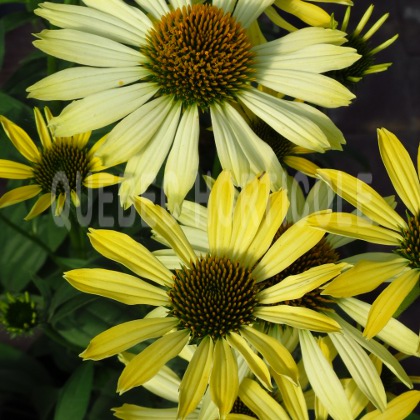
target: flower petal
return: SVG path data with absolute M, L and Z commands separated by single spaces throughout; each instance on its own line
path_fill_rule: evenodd
M 233 13 L 233 17 L 238 21 L 239 21 L 244 28 L 248 28 L 254 20 L 255 21 L 262 14 L 265 9 L 273 3 L 273 0 L 260 0 L 252 2 L 246 1 L 238 1 L 235 8 Z
M 36 217 L 50 207 L 55 200 L 55 196 L 50 193 L 46 193 L 42 195 L 41 195 L 35 203 L 28 214 L 25 216 L 24 220 L 28 221 Z
M 116 418 L 125 420 L 129 419 L 134 420 L 150 420 L 154 419 L 167 420 L 172 420 L 176 418 L 177 412 L 177 408 L 153 408 L 138 406 L 133 404 L 129 404 L 125 403 L 120 407 L 112 408 L 113 414 Z
M 51 136 L 50 131 L 47 126 L 46 122 L 40 111 L 36 106 L 34 109 L 35 120 L 39 137 L 43 146 L 44 150 L 50 148 L 52 144 L 52 140 Z M 51 114 L 47 106 L 45 109 L 46 116 L 48 116 Z
M 394 134 L 384 128 L 378 130 L 378 139 L 381 156 L 386 169 L 393 185 L 397 193 L 407 207 L 414 216 L 420 214 L 420 183 L 414 166 L 409 154 L 402 144 Z
M 127 235 L 113 230 L 97 229 L 90 228 L 88 235 L 92 245 L 98 252 L 107 258 L 122 264 L 136 274 L 154 281 L 159 284 L 170 287 L 172 283 L 173 274 L 159 262 L 155 256 L 145 247 Z
M 184 329 L 171 333 L 167 334 L 155 341 L 129 362 L 122 372 L 118 381 L 117 391 L 121 394 L 129 390 L 146 382 L 156 375 L 161 368 L 170 360 L 177 356 L 183 348 L 188 343 L 190 336 L 188 331 Z
M 87 176 L 83 181 L 83 185 L 88 188 L 102 188 L 108 186 L 117 184 L 123 181 L 124 178 L 108 173 L 102 172 L 101 173 L 97 173 Z
M 186 418 L 189 414 L 193 412 L 200 402 L 206 390 L 212 369 L 214 346 L 213 340 L 209 336 L 205 336 L 198 346 L 196 351 L 192 359 L 189 363 L 180 385 L 179 390 L 179 402 L 177 418 Z
M 30 166 L 16 162 L 8 160 L 0 159 L 0 178 L 11 179 L 24 179 L 33 178 L 34 176 L 33 170 Z
M 129 305 L 146 304 L 156 306 L 164 305 L 168 304 L 168 297 L 165 291 L 154 286 L 136 277 L 127 274 L 105 269 L 96 268 L 85 268 L 72 270 L 64 273 L 64 278 L 75 288 L 83 292 L 110 298 Z
M 26 200 L 34 197 L 43 191 L 40 185 L 28 185 L 26 186 L 19 187 L 5 193 L 0 199 L 0 209 Z
M 115 355 L 128 349 L 143 341 L 153 338 L 160 337 L 167 333 L 178 325 L 179 320 L 175 318 L 149 318 L 125 322 L 113 327 L 103 332 L 92 339 L 86 349 L 79 355 L 85 360 L 100 360 Z

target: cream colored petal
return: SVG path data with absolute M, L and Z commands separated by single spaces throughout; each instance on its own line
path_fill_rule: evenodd
M 377 226 L 363 218 L 351 213 L 331 213 L 327 214 L 317 214 L 308 216 L 307 220 L 309 225 L 314 227 L 318 227 L 328 232 L 335 234 L 362 240 L 373 243 L 385 245 L 391 245 L 398 246 L 402 240 L 401 235 L 393 230 L 391 230 Z
M 251 327 L 245 326 L 240 329 L 240 334 L 265 358 L 267 363 L 280 375 L 296 384 L 298 381 L 298 369 L 295 360 L 287 349 L 276 339 L 256 330 Z
M 200 132 L 198 106 L 194 105 L 189 107 L 183 111 L 174 140 L 165 165 L 163 188 L 167 198 L 167 208 L 172 213 L 179 214 L 181 210 L 182 202 L 187 194 L 194 184 L 197 176 L 199 160 L 198 150 L 199 132 Z
M 393 374 L 397 376 L 400 381 L 405 384 L 408 388 L 412 388 L 412 382 L 406 372 L 398 361 L 385 346 L 373 339 L 367 340 L 358 329 L 351 325 L 335 313 L 331 313 L 331 317 L 337 321 L 345 332 L 346 335 L 363 347 L 370 353 L 376 356 Z
M 195 261 L 197 257 L 194 252 L 185 235 L 173 216 L 169 214 L 166 210 L 159 206 L 154 204 L 148 199 L 141 197 L 136 197 L 134 201 L 134 206 L 141 217 L 145 220 L 147 224 L 159 234 L 166 239 L 166 240 L 186 265 L 189 265 L 191 261 Z
M 150 380 L 143 384 L 144 388 L 156 395 L 169 401 L 177 403 L 179 402 L 179 388 L 181 381 L 177 374 L 173 370 L 166 366 L 163 366 L 161 370 L 152 378 Z
M 38 162 L 40 159 L 40 153 L 35 144 L 29 136 L 24 130 L 8 119 L 4 116 L 0 116 L 0 121 L 5 132 L 7 136 L 11 141 L 16 149 L 28 160 L 32 162 Z
M 4 159 L 0 159 L 0 178 L 9 179 L 24 179 L 33 178 L 34 176 L 33 170 L 30 166 L 16 162 Z
M 195 202 L 186 200 L 183 202 L 182 213 L 176 218 L 181 224 L 198 229 L 204 232 L 207 232 L 208 215 L 208 211 L 207 207 Z
M 246 377 L 242 382 L 239 389 L 239 396 L 242 402 L 261 420 L 288 420 L 289 417 L 281 405 L 272 397 L 256 382 Z
M 337 277 L 325 287 L 321 294 L 328 295 L 335 297 L 349 297 L 369 292 L 375 289 L 381 284 L 402 272 L 407 266 L 407 260 L 401 257 L 393 256 L 393 259 L 389 261 L 373 261 L 363 260 L 359 262 L 352 268 Z
M 328 316 L 308 308 L 285 305 L 274 305 L 276 306 L 258 307 L 254 310 L 254 315 L 259 318 L 270 322 L 289 325 L 290 326 L 301 329 L 308 329 L 314 331 L 323 332 L 340 331 L 341 327 L 332 319 Z
M 258 283 L 279 273 L 290 265 L 309 250 L 321 240 L 324 234 L 321 230 L 312 228 L 304 223 L 304 218 L 302 221 L 293 225 L 283 233 L 269 249 L 257 265 L 252 274 Z
M 233 15 L 237 21 L 238 20 L 244 28 L 248 27 L 262 14 L 265 9 L 273 3 L 273 0 L 268 0 L 250 1 L 239 0 L 236 4 Z
M 123 87 L 105 90 L 88 96 L 80 100 L 74 101 L 64 108 L 60 115 L 52 119 L 49 125 L 55 136 L 69 136 L 83 132 L 103 127 L 117 121 L 138 109 L 156 93 L 157 87 L 150 83 L 142 83 Z M 111 165 L 109 162 L 103 162 L 107 165 Z M 110 137 L 107 140 L 108 143 Z
M 402 420 L 407 419 L 412 412 L 418 405 L 420 401 L 420 391 L 416 390 L 412 390 L 403 393 L 396 397 L 390 402 L 389 402 L 385 411 L 376 410 L 369 413 L 362 417 L 361 420 Z
M 289 202 L 286 189 L 272 193 L 269 198 L 266 209 L 258 230 L 253 240 L 241 260 L 243 264 L 249 267 L 253 267 L 258 260 L 262 257 L 272 243 L 274 237 L 283 222 L 289 206 Z
M 231 332 L 226 338 L 229 345 L 239 352 L 245 360 L 252 372 L 259 380 L 268 390 L 272 390 L 271 379 L 270 373 L 268 367 L 263 361 L 249 346 L 244 338 L 235 332 Z
M 238 367 L 236 357 L 228 343 L 225 339 L 221 338 L 222 339 L 217 339 L 214 348 L 214 353 L 213 366 L 210 381 L 210 391 L 212 400 L 218 408 L 220 418 L 224 419 L 231 410 L 238 395 L 239 384 L 238 371 Z
M 148 75 L 149 71 L 140 67 L 137 66 L 133 67 L 100 68 L 92 67 L 74 67 L 65 69 L 46 77 L 27 88 L 28 97 L 33 97 L 42 100 L 70 100 L 82 98 L 105 90 L 121 87 L 134 83 Z
M 294 420 L 307 420 L 309 419 L 307 406 L 302 388 L 300 384 L 293 384 L 282 376 L 277 374 L 275 371 L 272 371 L 272 375 L 275 380 L 283 399 L 283 403 L 286 409 L 290 416 Z
M 272 286 L 264 289 L 259 292 L 257 296 L 259 304 L 266 305 L 277 303 L 283 301 L 297 299 L 302 297 L 307 293 L 319 287 L 336 276 L 339 275 L 345 264 L 325 264 L 311 268 L 300 274 L 289 276 Z
M 240 193 L 236 201 L 233 215 L 231 241 L 229 247 L 231 251 L 231 258 L 238 260 L 242 260 L 242 256 L 252 242 L 258 230 L 267 207 L 267 202 L 270 191 L 270 181 L 268 175 L 264 174 L 261 178 L 256 178 L 245 186 Z
M 150 284 L 136 277 L 127 274 L 105 269 L 96 268 L 85 268 L 72 270 L 64 273 L 64 278 L 75 288 L 83 292 L 97 295 L 113 299 L 125 304 L 130 305 L 144 304 L 156 306 L 168 304 L 169 300 L 165 291 Z
M 29 213 L 25 216 L 24 220 L 28 221 L 38 216 L 39 215 L 51 206 L 55 199 L 55 196 L 50 193 L 46 193 L 46 194 L 41 195 L 31 209 Z
M 143 60 L 142 55 L 139 51 L 107 38 L 81 31 L 70 29 L 61 29 L 59 30 L 44 30 L 40 33 L 36 35 L 38 39 L 32 43 L 39 49 L 45 53 L 64 60 L 84 65 L 95 67 L 130 67 L 139 65 Z
M 97 173 L 87 176 L 83 181 L 83 185 L 88 188 L 100 188 L 121 183 L 124 178 L 108 173 L 102 172 L 101 173 Z
M 149 13 L 155 18 L 158 19 L 163 15 L 167 14 L 170 10 L 165 0 L 156 0 L 152 2 L 148 0 L 135 0 L 136 3 Z
M 103 332 L 92 339 L 86 349 L 79 355 L 85 360 L 100 360 L 115 355 L 128 349 L 143 341 L 162 336 L 177 326 L 179 320 L 175 318 L 150 318 L 131 321 L 126 322 L 113 327 Z
M 368 356 L 362 348 L 344 332 L 344 334 L 340 333 L 330 333 L 329 336 L 338 352 L 342 361 L 344 362 L 351 376 L 355 381 L 361 390 L 377 408 L 383 411 L 386 407 L 387 399 L 382 381 L 374 365 Z
M 365 215 L 380 225 L 398 231 L 402 228 L 406 227 L 406 223 L 386 201 L 383 197 L 378 194 L 374 189 L 361 180 L 346 173 L 341 171 L 329 169 L 319 169 L 318 176 L 325 182 L 339 195 L 358 209 Z
M 377 337 L 396 349 L 405 354 L 420 356 L 420 345 L 419 336 L 412 331 L 399 321 L 393 318 L 391 318 L 382 330 L 377 335 Z M 342 309 L 359 324 L 363 327 L 366 326 L 368 315 L 372 305 L 353 298 L 344 298 L 335 300 Z
M 25 186 L 19 187 L 7 192 L 1 196 L 0 201 L 0 208 L 2 208 L 24 201 L 34 197 L 42 192 L 42 188 L 38 185 L 29 185 Z
M 127 235 L 113 230 L 97 229 L 90 228 L 88 235 L 92 245 L 98 252 L 104 256 L 125 266 L 137 275 L 150 279 L 161 285 L 169 287 L 173 284 L 173 274 L 159 262 L 155 256 L 145 247 Z
M 402 144 L 394 134 L 384 128 L 378 130 L 378 139 L 381 156 L 386 169 L 393 185 L 398 195 L 413 215 L 418 215 L 420 212 L 420 183 L 414 166 L 409 154 Z
M 336 374 L 325 357 L 311 333 L 305 330 L 299 330 L 299 335 L 303 362 L 306 373 L 317 397 L 325 407 L 330 415 L 334 418 L 342 420 L 352 420 L 351 412 L 351 408 L 341 384 Z
M 231 240 L 234 196 L 234 187 L 231 178 L 231 174 L 227 171 L 223 171 L 218 177 L 211 191 L 208 202 L 208 227 L 209 247 L 211 254 L 222 255 L 229 255 L 230 250 L 229 245 Z
M 200 402 L 206 390 L 212 369 L 214 346 L 213 340 L 209 336 L 205 336 L 198 346 L 196 351 L 186 370 L 179 388 L 179 395 L 178 418 L 185 418 L 194 411 Z
M 371 338 L 379 333 L 381 330 L 387 323 L 410 292 L 419 282 L 420 272 L 419 270 L 412 269 L 402 274 L 388 285 L 375 300 L 370 310 L 364 334 L 367 338 Z
M 184 329 L 172 333 L 168 333 L 150 345 L 144 350 L 129 362 L 122 372 L 118 380 L 117 391 L 121 394 L 129 390 L 146 382 L 159 372 L 160 369 L 170 360 L 177 356 L 182 349 L 187 344 L 190 337 L 188 331 Z

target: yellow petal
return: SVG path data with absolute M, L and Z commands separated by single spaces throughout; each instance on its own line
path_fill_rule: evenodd
M 397 193 L 407 207 L 414 216 L 420 214 L 420 183 L 414 166 L 409 154 L 402 144 L 394 134 L 384 128 L 378 130 L 378 137 L 379 147 L 382 159 L 392 183 Z
M 127 274 L 105 269 L 95 268 L 86 268 L 84 269 L 77 269 L 69 271 L 64 274 L 64 278 L 75 288 L 83 292 L 110 298 L 129 305 L 142 304 L 146 304 L 155 306 L 168 305 L 168 297 L 165 291 L 146 282 L 136 277 Z
M 207 335 L 200 343 L 189 364 L 181 382 L 179 389 L 179 397 L 178 418 L 185 418 L 195 410 L 202 398 L 206 390 L 209 380 L 212 368 L 214 347 L 213 340 Z
M 274 243 L 260 261 L 252 274 L 258 283 L 271 277 L 285 269 L 320 241 L 324 234 L 321 230 L 312 228 L 303 222 L 306 219 L 302 219 L 301 221 L 293 225 L 280 236 L 278 240 Z
M 43 191 L 40 185 L 29 185 L 28 186 L 24 186 L 16 188 L 10 191 L 5 193 L 0 199 L 0 209 L 20 202 L 34 197 Z
M 16 149 L 28 160 L 32 162 L 38 162 L 40 159 L 40 154 L 37 148 L 32 140 L 24 130 L 5 117 L 0 115 L 0 121 L 6 134 L 13 144 Z
M 407 260 L 400 257 L 396 257 L 389 261 L 369 261 L 363 260 L 359 262 L 352 268 L 337 277 L 323 289 L 322 294 L 337 297 L 349 297 L 369 292 L 375 289 L 383 282 L 400 273 L 407 265 Z
M 331 18 L 329 14 L 321 8 L 311 3 L 299 0 L 276 0 L 275 5 L 286 12 L 298 17 L 299 18 L 310 26 L 314 26 L 329 27 Z
M 239 396 L 243 403 L 261 420 L 271 420 L 275 419 L 282 420 L 288 420 L 289 417 L 281 405 L 273 398 L 256 382 L 248 378 L 244 378 L 239 389 Z
M 361 180 L 341 171 L 329 169 L 321 169 L 317 172 L 319 177 L 329 185 L 339 195 L 355 207 L 359 209 L 362 213 L 378 224 L 393 230 L 399 231 L 401 227 L 406 227 L 406 223 L 386 201 L 383 197 L 378 194 L 374 189 Z
M 390 402 L 388 404 L 387 408 L 382 412 L 378 410 L 373 411 L 363 416 L 361 420 L 403 420 L 407 418 L 412 412 L 416 408 L 420 401 L 420 391 L 412 390 L 403 393 L 395 398 Z
M 324 332 L 339 331 L 341 328 L 336 321 L 325 315 L 308 308 L 285 305 L 278 305 L 274 306 L 258 307 L 254 310 L 254 315 L 259 318 L 270 322 L 288 325 L 297 328 L 304 329 L 308 329 L 313 331 Z
M 99 229 L 97 230 L 90 228 L 88 235 L 92 245 L 99 253 L 106 257 L 123 265 L 136 274 L 154 281 L 159 284 L 170 287 L 173 283 L 173 275 L 148 249 L 125 234 L 111 230 Z
M 169 214 L 166 210 L 159 206 L 154 204 L 149 200 L 143 197 L 136 197 L 134 200 L 134 205 L 138 213 L 146 222 L 149 226 L 159 234 L 166 239 L 172 249 L 177 253 L 184 263 L 188 265 L 191 261 L 195 261 L 197 258 L 185 235 L 173 216 Z
M 70 194 L 72 203 L 76 207 L 80 207 L 80 203 L 81 204 L 79 196 L 75 190 L 71 190 Z
M 231 332 L 226 338 L 229 344 L 243 356 L 249 367 L 253 373 L 262 383 L 266 388 L 270 390 L 272 389 L 270 372 L 267 366 L 263 361 L 250 347 L 247 343 L 245 339 L 238 334 L 233 332 Z
M 111 409 L 115 417 L 119 419 L 130 420 L 150 420 L 154 418 L 159 419 L 176 419 L 177 413 L 177 408 L 152 408 L 139 406 L 132 404 L 123 404 L 123 406 Z
M 232 228 L 233 207 L 235 190 L 232 181 L 230 172 L 226 171 L 222 171 L 215 182 L 210 194 L 208 202 L 208 226 L 209 248 L 211 253 L 216 253 L 220 255 L 229 255 L 229 246 L 231 238 Z
M 56 201 L 55 202 L 55 210 L 54 212 L 55 216 L 60 216 L 63 210 L 66 203 L 66 194 L 64 193 L 60 193 L 58 196 Z
M 236 202 L 233 216 L 232 231 L 230 245 L 230 256 L 234 259 L 239 259 L 245 252 L 253 240 L 257 232 L 267 207 L 267 202 L 270 191 L 270 182 L 268 174 L 264 174 L 261 178 L 256 178 L 245 186 L 240 193 Z
M 266 211 L 254 239 L 247 249 L 246 253 L 241 260 L 245 266 L 250 267 L 254 266 L 255 264 L 267 250 L 272 243 L 274 237 L 282 223 L 289 207 L 289 203 L 286 190 L 282 190 L 277 192 L 272 193 L 269 198 Z
M 294 359 L 288 350 L 276 339 L 256 330 L 251 327 L 245 326 L 240 329 L 240 334 L 254 346 L 258 352 L 260 352 L 267 362 L 277 373 L 286 377 L 286 378 L 294 383 L 298 383 L 298 369 Z
M 24 179 L 33 178 L 34 174 L 33 175 L 33 170 L 30 166 L 16 162 L 8 160 L 0 159 L 0 178 L 11 179 Z
M 389 284 L 374 301 L 370 310 L 364 334 L 367 338 L 371 338 L 377 334 L 385 326 L 396 311 L 404 299 L 418 283 L 420 275 L 420 271 L 411 269 L 398 277 Z
M 35 121 L 37 128 L 38 134 L 44 149 L 44 150 L 50 148 L 52 144 L 52 141 L 50 132 L 40 110 L 36 107 L 34 109 Z
M 179 323 L 179 320 L 175 318 L 150 318 L 126 322 L 113 327 L 101 333 L 91 340 L 85 351 L 80 354 L 83 359 L 98 360 L 112 356 L 128 349 L 145 340 L 162 336 L 167 333 Z
M 318 166 L 312 162 L 307 159 L 301 157 L 295 156 L 285 156 L 283 160 L 285 164 L 292 168 L 301 172 L 308 176 L 312 177 L 316 177 L 317 170 L 319 169 L 319 166 Z
M 124 178 L 120 177 L 107 173 L 102 172 L 98 173 L 92 174 L 86 177 L 83 181 L 83 185 L 88 188 L 100 188 L 116 184 L 122 182 Z
M 211 373 L 210 386 L 211 399 L 219 409 L 219 415 L 223 420 L 231 410 L 238 395 L 239 384 L 237 360 L 231 348 L 225 339 L 221 338 L 216 341 L 214 348 L 214 357 L 213 368 Z
M 54 197 L 51 193 L 47 193 L 42 195 L 41 195 L 33 206 L 30 211 L 24 219 L 25 220 L 30 220 L 36 217 L 51 206 L 55 199 L 55 195 Z
M 159 372 L 160 369 L 170 360 L 177 356 L 189 340 L 190 336 L 186 329 L 167 334 L 154 342 L 129 362 L 122 372 L 118 382 L 117 390 L 120 394 L 129 390 L 146 382 Z
M 354 214 L 348 213 L 337 213 L 321 214 L 317 214 L 308 216 L 307 221 L 310 226 L 317 227 L 331 233 L 335 234 L 363 240 L 369 242 L 385 245 L 394 245 L 398 246 L 402 240 L 401 235 L 395 231 L 380 227 Z

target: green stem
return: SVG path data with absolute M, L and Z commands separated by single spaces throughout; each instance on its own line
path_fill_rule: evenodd
M 88 248 L 87 245 L 87 229 L 81 226 L 78 221 L 77 216 L 73 208 L 72 208 L 69 215 L 69 219 L 71 226 L 69 232 L 70 241 L 72 249 L 72 256 L 83 259 L 87 259 Z

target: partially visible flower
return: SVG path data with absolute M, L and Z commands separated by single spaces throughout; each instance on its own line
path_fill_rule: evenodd
M 11 293 L 7 293 L 1 301 L 0 299 L 0 324 L 4 326 L 7 332 L 13 337 L 22 335 L 31 334 L 36 326 L 39 324 L 39 312 L 36 304 L 27 291 L 23 295 L 12 295 Z
M 45 111 L 45 120 L 38 108 L 34 109 L 35 119 L 38 133 L 42 148 L 38 148 L 35 143 L 24 130 L 4 116 L 0 116 L 0 121 L 7 136 L 23 157 L 27 160 L 27 164 L 1 159 L 0 164 L 0 178 L 13 179 L 30 179 L 30 184 L 16 188 L 4 194 L 0 199 L 0 209 L 32 198 L 40 195 L 40 196 L 24 220 L 29 220 L 39 215 L 55 203 L 55 214 L 60 215 L 67 200 L 71 199 L 75 206 L 80 206 L 80 194 L 82 185 L 87 188 L 98 188 L 115 184 L 121 181 L 121 178 L 105 172 L 100 172 L 105 169 L 100 159 L 94 156 L 96 151 L 105 138 L 98 141 L 90 150 L 87 145 L 91 132 L 75 135 L 71 137 L 59 137 L 52 135 L 46 124 L 53 118 L 50 111 L 46 106 Z
M 339 298 L 346 298 L 353 295 L 372 291 L 385 281 L 391 282 L 374 302 L 370 310 L 364 335 L 369 338 L 376 335 L 380 338 L 384 328 L 391 325 L 393 315 L 407 297 L 412 301 L 419 295 L 420 261 L 420 188 L 419 177 L 420 167 L 416 169 L 407 151 L 395 135 L 384 128 L 378 130 L 378 138 L 381 157 L 389 177 L 398 195 L 406 207 L 406 217 L 405 221 L 371 186 L 354 177 L 339 170 L 323 169 L 318 171 L 319 177 L 327 183 L 335 192 L 361 211 L 366 218 L 346 213 L 318 214 L 308 219 L 310 224 L 326 231 L 374 243 L 393 247 L 392 253 L 383 253 L 379 261 L 362 260 L 350 270 L 335 279 L 323 292 Z
M 351 12 L 351 7 L 347 8 L 340 30 L 348 33 L 345 45 L 354 48 L 362 56 L 357 62 L 346 68 L 341 69 L 328 72 L 328 75 L 349 88 L 353 88 L 355 84 L 362 80 L 367 75 L 386 71 L 393 63 L 387 63 L 375 64 L 376 53 L 377 54 L 391 45 L 398 37 L 398 33 L 389 39 L 376 47 L 372 47 L 371 42 L 371 38 L 382 26 L 389 17 L 389 13 L 385 14 L 380 18 L 363 34 L 362 33 L 371 16 L 374 9 L 374 5 L 370 5 L 352 33 L 348 28 Z
M 87 7 L 44 2 L 34 12 L 62 30 L 43 30 L 33 44 L 47 54 L 82 65 L 64 70 L 48 77 L 28 88 L 29 96 L 44 100 L 78 100 L 71 103 L 49 124 L 57 135 L 70 135 L 120 121 L 112 130 L 98 153 L 108 166 L 128 161 L 120 194 L 122 204 L 131 205 L 133 197 L 145 192 L 165 162 L 164 189 L 171 213 L 180 210 L 181 203 L 196 179 L 199 161 L 198 144 L 200 130 L 199 115 L 210 114 L 217 150 L 222 167 L 232 171 L 236 184 L 243 186 L 254 176 L 264 171 L 269 173 L 274 189 L 281 187 L 281 167 L 273 152 L 250 128 L 234 107 L 239 104 L 247 108 L 294 144 L 321 152 L 344 142 L 343 135 L 327 116 L 309 104 L 282 99 L 258 90 L 256 83 L 311 104 L 329 108 L 349 105 L 354 96 L 346 87 L 321 73 L 348 67 L 360 58 L 354 49 L 340 46 L 346 41 L 344 32 L 322 28 L 306 28 L 271 42 L 254 45 L 247 30 L 274 0 L 254 1 L 240 0 L 214 1 L 203 4 L 191 4 L 190 0 L 151 1 L 135 0 L 147 14 L 140 9 L 117 0 L 104 2 L 85 0 Z
M 162 308 L 159 314 L 113 327 L 94 338 L 82 355 L 85 359 L 97 360 L 117 354 L 147 339 L 160 337 L 129 362 L 121 374 L 117 391 L 123 392 L 144 383 L 155 375 L 164 364 L 179 354 L 188 343 L 198 345 L 183 377 L 180 388 L 178 417 L 183 418 L 194 411 L 209 385 L 211 397 L 222 418 L 229 413 L 238 395 L 239 382 L 237 360 L 234 349 L 244 358 L 250 370 L 266 388 L 271 389 L 271 375 L 268 367 L 297 384 L 297 366 L 289 351 L 277 340 L 253 327 L 257 320 L 274 317 L 274 322 L 289 322 L 318 331 L 328 332 L 341 330 L 337 321 L 320 312 L 299 308 L 279 312 L 274 304 L 278 302 L 276 289 L 261 290 L 261 284 L 291 264 L 321 239 L 324 234 L 317 229 L 311 229 L 302 222 L 294 225 L 273 244 L 273 238 L 283 219 L 288 207 L 286 191 L 270 192 L 270 181 L 267 174 L 255 179 L 245 186 L 234 201 L 235 190 L 231 174 L 224 170 L 216 181 L 209 197 L 207 233 L 209 248 L 205 255 L 197 255 L 175 219 L 163 208 L 142 197 L 135 198 L 135 206 L 141 217 L 168 242 L 183 264 L 173 274 L 149 251 L 126 235 L 118 232 L 103 230 L 91 230 L 90 239 L 94 248 L 106 257 L 123 264 L 139 276 L 147 278 L 148 282 L 134 276 L 105 269 L 75 269 L 64 274 L 67 281 L 79 290 L 115 299 L 127 304 L 146 304 Z M 325 277 L 337 275 L 341 267 L 330 267 Z M 253 347 L 262 355 L 255 355 Z

